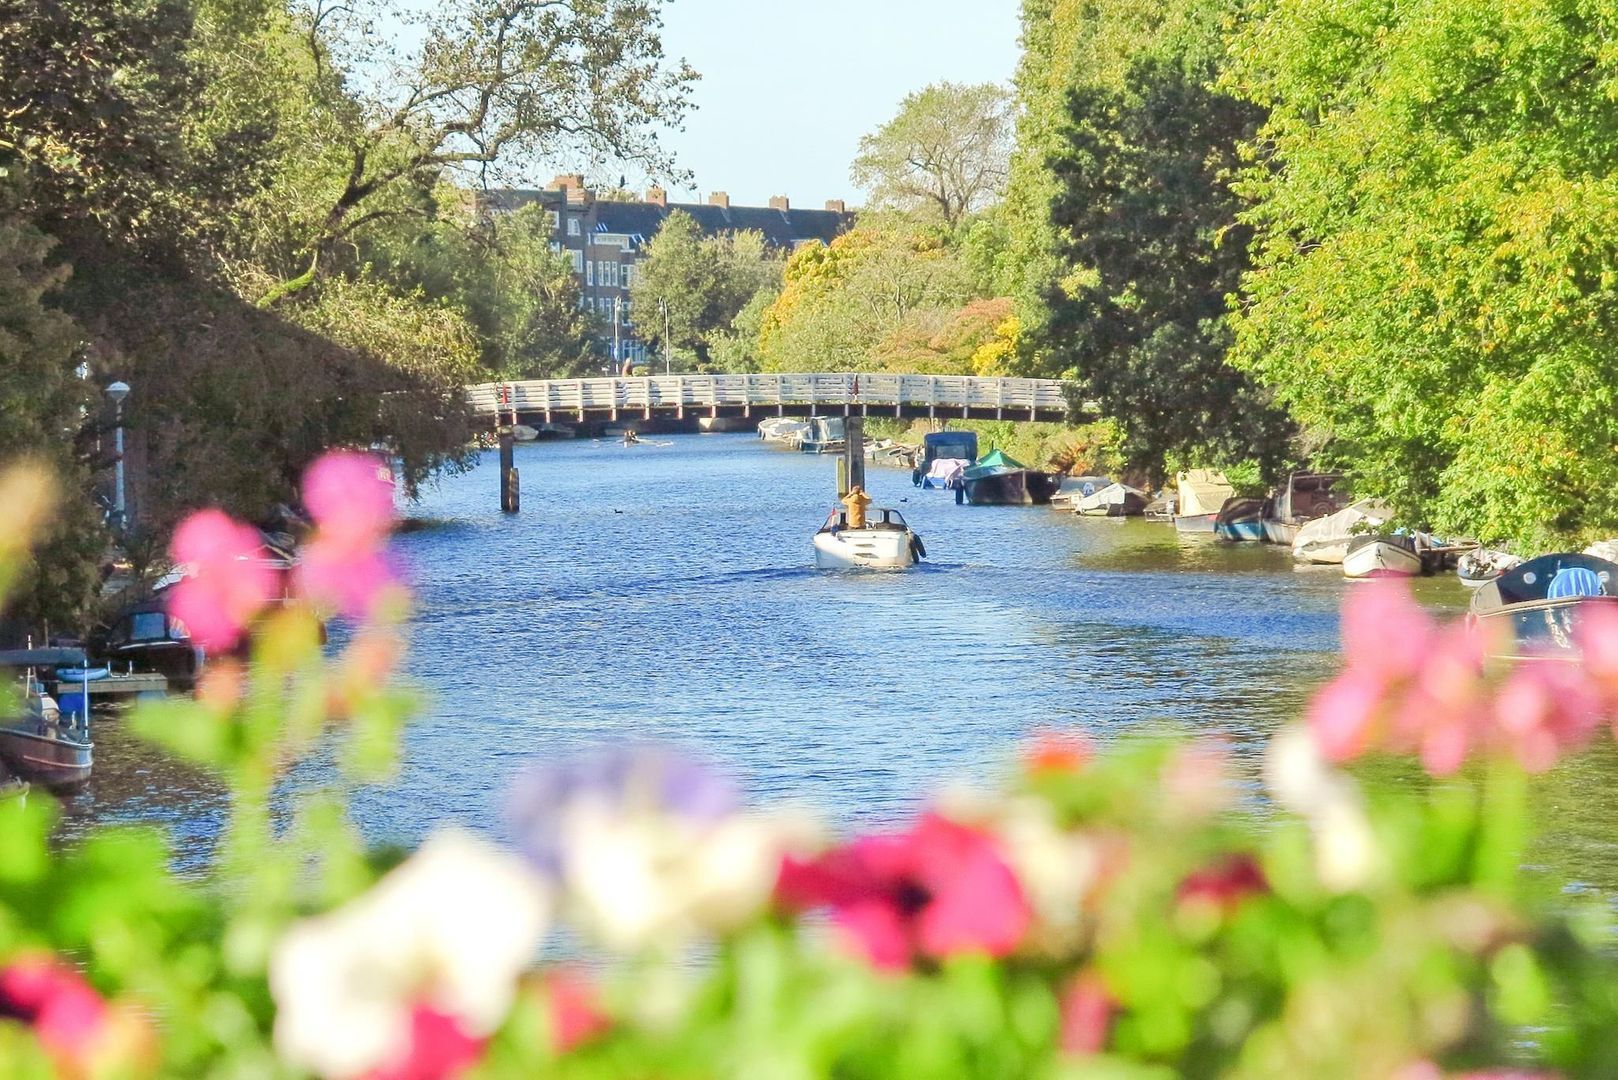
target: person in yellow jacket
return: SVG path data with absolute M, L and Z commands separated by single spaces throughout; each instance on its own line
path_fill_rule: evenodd
M 847 510 L 847 528 L 852 529 L 863 529 L 866 524 L 866 508 L 872 501 L 860 485 L 856 485 L 840 500 Z

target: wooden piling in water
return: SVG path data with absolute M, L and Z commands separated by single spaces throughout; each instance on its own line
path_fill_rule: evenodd
M 857 486 L 864 489 L 866 484 L 863 429 L 863 416 L 851 415 L 845 419 L 844 477 L 840 477 L 840 495 Z
M 500 481 L 500 504 L 502 512 L 516 514 L 520 508 L 518 472 L 514 464 L 514 440 L 511 428 L 503 425 L 499 431 Z

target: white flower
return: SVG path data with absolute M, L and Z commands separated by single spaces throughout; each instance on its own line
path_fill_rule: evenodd
M 333 1080 L 354 1077 L 397 1060 L 408 1048 L 412 1007 L 421 1003 L 456 1019 L 463 1030 L 475 1037 L 492 1033 L 510 1009 L 516 978 L 533 959 L 549 921 L 549 900 L 542 882 L 519 860 L 460 830 L 446 830 L 432 836 L 410 859 L 383 877 L 369 892 L 336 911 L 295 923 L 276 945 L 270 961 L 270 988 L 277 1005 L 274 1044 L 286 1061 Z
M 753 917 L 767 902 L 777 878 L 783 852 L 795 848 L 808 830 L 793 819 L 731 814 L 714 821 L 701 821 L 665 813 L 622 813 L 596 802 L 572 806 L 561 821 L 562 880 L 578 919 L 607 947 L 629 952 L 680 942 L 706 932 L 725 932 Z
M 1348 776 L 1327 764 L 1309 730 L 1293 725 L 1275 734 L 1267 748 L 1264 773 L 1267 787 L 1281 805 L 1303 816 L 1310 826 L 1315 840 L 1317 872 L 1323 885 L 1336 892 L 1352 891 L 1367 884 L 1380 868 L 1376 839 L 1365 813 L 1360 791 Z

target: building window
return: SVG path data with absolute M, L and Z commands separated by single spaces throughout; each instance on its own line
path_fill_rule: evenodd
M 578 218 L 569 218 L 567 231 L 569 236 L 580 236 L 580 224 Z
M 618 288 L 618 263 L 610 261 L 604 261 L 600 264 L 600 282 L 604 287 Z
M 562 246 L 560 242 L 554 240 L 549 243 L 549 249 L 554 253 L 560 253 L 562 249 Z
M 546 217 L 549 228 L 554 231 L 558 228 L 560 219 L 558 210 L 546 210 Z
M 582 274 L 584 267 L 584 260 L 582 251 L 574 249 L 570 251 L 572 265 L 574 274 Z
M 595 262 L 592 260 L 586 260 L 585 265 L 585 282 L 587 286 L 593 286 L 595 283 Z
M 626 263 L 622 267 L 621 273 L 622 277 L 622 284 L 624 288 L 628 289 L 633 287 L 634 265 Z

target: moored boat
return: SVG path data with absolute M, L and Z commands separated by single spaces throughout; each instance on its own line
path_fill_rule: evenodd
M 1456 574 L 1461 583 L 1470 587 L 1479 587 L 1513 569 L 1524 561 L 1521 557 L 1503 551 L 1479 547 L 1459 554 L 1456 564 Z
M 1293 540 L 1292 549 L 1294 558 L 1303 562 L 1331 565 L 1342 564 L 1353 541 L 1361 536 L 1378 532 L 1393 517 L 1385 505 L 1375 500 L 1366 499 L 1302 524 Z
M 910 528 L 898 511 L 880 507 L 868 507 L 864 524 L 858 528 L 850 528 L 847 509 L 834 509 L 812 540 L 817 568 L 822 569 L 878 568 L 899 569 L 915 565 L 926 553 L 920 538 Z
M 1215 518 L 1214 531 L 1218 539 L 1235 542 L 1262 542 L 1265 538 L 1263 519 L 1264 499 L 1236 497 L 1225 500 Z
M 1267 502 L 1264 523 L 1267 542 L 1291 546 L 1301 527 L 1308 522 L 1335 512 L 1342 506 L 1333 489 L 1342 481 L 1341 475 L 1304 472 L 1299 471 L 1289 476 L 1287 482 L 1276 489 Z
M 1149 500 L 1145 493 L 1121 483 L 1114 483 L 1076 501 L 1074 506 L 1075 513 L 1085 516 L 1122 517 L 1142 515 Z
M 943 488 L 954 489 L 960 486 L 962 473 L 976 461 L 978 449 L 977 433 L 973 431 L 953 431 L 931 432 L 924 435 L 921 455 L 912 472 L 913 484 L 925 488 Z
M 1426 566 L 1420 544 L 1417 539 L 1409 535 L 1393 533 L 1371 534 L 1356 535 L 1348 542 L 1342 564 L 1344 576 L 1351 579 L 1418 576 L 1424 573 Z
M 48 648 L 0 651 L 0 667 L 22 671 L 22 708 L 16 715 L 0 721 L 0 758 L 12 773 L 24 780 L 37 781 L 53 791 L 69 791 L 90 780 L 93 762 L 93 743 L 90 736 L 88 712 L 65 715 L 36 678 L 35 669 L 71 666 L 86 672 L 84 652 L 80 649 Z
M 974 505 L 1047 505 L 1060 488 L 1061 478 L 1059 474 L 1030 469 L 998 450 L 993 450 L 975 465 L 962 473 L 962 486 L 966 501 Z
M 801 451 L 808 453 L 839 453 L 844 451 L 846 443 L 846 426 L 844 417 L 809 417 L 809 429 L 796 438 L 796 444 Z
M 1223 473 L 1204 469 L 1196 469 L 1177 474 L 1176 481 L 1179 508 L 1172 518 L 1176 530 L 1182 532 L 1214 532 L 1218 513 L 1223 504 L 1234 496 L 1235 490 Z
M 788 443 L 808 432 L 811 426 L 807 421 L 792 417 L 772 417 L 760 422 L 757 429 L 760 438 L 768 442 Z
M 1576 656 L 1574 630 L 1579 612 L 1595 605 L 1618 605 L 1618 564 L 1590 555 L 1569 552 L 1547 554 L 1526 561 L 1477 588 L 1469 607 L 1469 617 L 1481 626 L 1504 625 L 1503 646 L 1508 655 Z
M 1073 476 L 1069 475 L 1060 478 L 1057 492 L 1052 496 L 1051 506 L 1073 510 L 1078 502 L 1113 484 L 1113 480 L 1109 477 L 1095 475 Z

